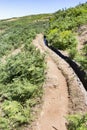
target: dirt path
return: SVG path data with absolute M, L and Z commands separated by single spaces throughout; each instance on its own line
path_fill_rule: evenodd
M 42 109 L 37 122 L 35 128 L 34 126 L 33 130 L 66 130 L 66 125 L 65 127 L 66 120 L 65 118 L 67 114 L 68 110 L 68 101 L 67 84 L 65 78 L 62 74 L 60 70 L 58 68 L 56 64 L 53 60 L 49 55 L 46 55 L 47 69 L 46 81 L 44 85 L 44 89 L 43 104 Z M 38 35 L 37 38 L 33 42 L 36 47 L 39 48 L 42 53 L 45 52 L 46 48 L 47 47 L 43 47 L 44 44 L 42 39 L 42 35 Z M 42 43 L 42 47 L 41 45 L 40 43 Z
M 62 130 L 66 130 L 65 124 L 66 120 L 65 122 L 65 117 L 67 113 L 68 109 L 68 102 L 67 89 L 67 85 L 64 77 L 58 69 L 56 65 L 53 60 L 49 57 L 48 59 L 47 57 L 47 64 L 48 68 L 47 75 L 47 80 L 44 86 L 45 93 L 44 94 L 44 99 L 43 99 L 44 101 L 41 113 L 38 121 L 37 124 L 36 130 L 51 130 L 55 129 Z

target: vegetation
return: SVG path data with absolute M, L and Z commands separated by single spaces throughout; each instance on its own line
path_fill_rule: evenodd
M 77 46 L 76 45 L 76 41 L 75 37 L 70 30 L 68 32 L 68 30 L 60 32 L 60 31 L 57 30 L 59 29 L 52 29 L 48 35 L 48 38 L 50 45 L 55 47 L 61 50 L 63 50 Z
M 56 46 L 62 49 L 66 49 L 68 45 L 65 48 L 63 47 L 64 41 L 68 42 L 66 43 L 69 44 L 69 41 L 72 45 L 72 47 L 75 41 L 76 43 L 75 36 L 75 31 L 82 25 L 86 23 L 87 23 L 87 14 L 86 16 L 87 10 L 87 5 L 86 3 L 75 7 L 76 8 L 72 8 L 60 10 L 58 12 L 54 13 L 54 17 L 51 18 L 50 23 L 50 27 L 47 33 L 48 38 L 50 45 L 51 43 L 54 47 L 56 43 Z M 58 40 L 52 41 L 54 38 L 55 37 L 56 40 L 56 37 L 59 41 L 57 43 L 56 41 Z M 65 35 L 65 37 L 67 37 L 63 42 L 60 40 L 64 38 Z M 60 41 L 62 42 L 61 48 L 58 44 L 60 44 Z M 64 35 L 64 36 L 60 36 L 63 35 Z M 56 36 L 54 36 L 55 34 Z M 52 36 L 49 36 L 50 35 Z
M 52 46 L 56 48 L 61 50 L 68 51 L 69 56 L 71 59 L 75 59 L 76 61 L 80 63 L 81 67 L 86 73 L 87 74 L 87 44 L 86 46 L 87 42 L 85 44 L 81 53 L 78 52 L 77 48 L 78 42 L 76 36 L 80 34 L 78 34 L 78 29 L 82 26 L 87 24 L 87 3 L 86 3 L 78 5 L 74 8 L 65 9 L 57 11 L 54 15 L 50 20 L 49 27 L 47 31 L 46 32 L 47 37 L 49 46 Z M 87 130 L 87 114 L 85 115 L 71 115 L 68 117 L 68 121 L 69 123 L 67 127 L 68 127 L 68 130 Z M 86 76 L 85 78 L 87 78 L 87 75 Z
M 27 42 L 31 42 L 32 40 L 32 38 L 34 38 L 36 33 L 44 32 L 44 30 L 48 27 L 49 23 L 48 21 L 50 16 L 51 15 L 47 15 L 43 14 L 45 15 L 36 15 L 27 17 L 19 18 L 18 18 L 13 21 L 10 20 L 0 21 L 0 30 L 3 30 L 1 34 L 0 32 L 0 57 L 9 53 L 15 49 L 21 46 Z
M 61 50 L 65 50 L 68 51 L 70 58 L 77 60 L 81 65 L 83 70 L 87 71 L 87 47 L 85 44 L 83 51 L 81 55 L 79 55 L 79 51 L 78 53 L 76 46 L 77 47 L 78 42 L 76 38 L 78 32 L 77 31 L 80 26 L 87 24 L 87 3 L 86 3 L 78 5 L 74 8 L 64 9 L 60 10 L 53 14 L 55 15 L 50 19 L 49 27 L 47 31 L 46 30 L 47 39 L 48 37 L 49 46 L 52 46 L 56 48 Z M 79 58 L 80 57 L 82 58 Z
M 22 125 L 29 123 L 33 120 L 33 114 L 32 116 L 33 108 L 39 103 L 39 99 L 41 98 L 43 92 L 42 87 L 45 77 L 44 70 L 45 72 L 45 66 L 44 55 L 40 54 L 39 50 L 35 50 L 37 49 L 32 45 L 32 40 L 35 38 L 36 34 L 42 32 L 42 33 L 46 33 L 48 41 L 49 46 L 53 46 L 58 49 L 62 50 L 66 50 L 69 52 L 69 56 L 76 59 L 81 65 L 83 70 L 87 71 L 87 45 L 84 46 L 83 50 L 82 55 L 79 55 L 76 48 L 78 43 L 76 39 L 77 31 L 79 27 L 85 24 L 87 24 L 87 3 L 76 6 L 75 8 L 64 9 L 52 14 L 35 15 L 18 18 L 9 19 L 3 20 L 0 21 L 0 129 L 3 130 L 13 130 L 13 129 L 17 130 L 22 129 Z M 68 125 L 68 129 L 71 130 L 86 130 L 87 126 L 87 115 L 82 116 L 76 115 L 72 115 L 68 117 L 69 124 Z M 19 53 L 12 56 L 11 54 L 16 48 L 20 48 L 20 52 Z M 3 57 L 6 56 L 5 60 L 6 62 L 2 62 Z M 50 23 L 49 21 L 50 18 Z
M 87 114 L 85 115 L 70 115 L 68 118 L 69 124 L 67 125 L 68 129 L 69 130 L 87 130 Z
M 32 119 L 31 113 L 31 109 L 37 102 L 38 97 L 41 97 L 42 91 L 42 84 L 44 80 L 44 69 L 45 65 L 44 60 L 44 56 L 40 55 L 40 52 L 38 51 L 30 44 L 31 45 L 25 45 L 25 46 L 22 50 L 22 52 L 16 55 L 9 58 L 8 58 L 6 63 L 1 63 L 0 66 L 0 101 L 2 102 L 1 105 L 1 111 L 0 118 L 1 116 L 0 123 L 0 128 L 4 129 L 9 128 L 9 130 L 22 124 L 25 123 L 30 122 L 28 121 Z M 2 123 L 1 124 L 2 120 L 4 124 L 6 121 L 6 128 L 2 128 L 5 127 Z
M 4 30 L 0 35 L 0 86 L 0 129 L 7 130 L 13 130 L 13 129 L 17 130 L 22 129 L 22 125 L 29 123 L 33 120 L 34 116 L 32 114 L 33 111 L 35 106 L 39 103 L 42 96 L 43 91 L 42 86 L 43 83 L 45 78 L 44 72 L 45 70 L 45 66 L 44 55 L 40 54 L 40 51 L 35 48 L 32 44 L 32 41 L 35 37 L 37 33 L 44 32 L 44 29 L 46 29 L 48 25 L 48 19 L 47 17 L 51 15 L 36 15 L 38 16 L 33 16 L 21 18 L 18 18 L 13 21 L 10 20 L 0 21 L 0 30 Z M 20 52 L 14 55 L 11 55 L 12 52 L 19 47 L 20 51 Z M 4 55 L 5 57 L 6 55 L 5 62 L 2 61 Z
M 81 65 L 84 70 L 87 71 L 87 45 L 85 45 L 82 51 L 83 51 L 83 55 L 80 55 L 80 58 L 77 58 L 77 60 Z M 87 77 L 86 76 L 86 78 L 87 78 Z

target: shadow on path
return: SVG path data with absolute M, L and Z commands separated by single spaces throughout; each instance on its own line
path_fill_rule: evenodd
M 60 51 L 55 48 L 51 46 L 48 46 L 48 42 L 45 38 L 44 41 L 45 45 L 53 51 L 63 59 L 69 64 L 77 75 L 84 86 L 84 87 L 87 91 L 87 79 L 85 79 L 86 75 L 86 71 L 85 73 L 80 66 L 75 62 L 68 57 L 63 55 Z
M 63 55 L 60 51 L 51 46 L 52 47 L 48 47 L 52 50 L 63 59 L 70 65 L 75 72 L 79 78 L 80 80 L 83 84 L 86 90 L 87 90 L 87 79 L 85 79 L 86 75 L 86 72 L 83 71 L 81 67 L 68 57 Z

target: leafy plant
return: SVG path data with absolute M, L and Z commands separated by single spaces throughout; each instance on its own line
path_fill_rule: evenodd
M 87 114 L 85 115 L 72 115 L 68 116 L 68 122 L 69 122 L 67 126 L 68 128 L 68 130 L 86 130 L 87 128 Z
M 42 86 L 45 78 L 45 66 L 44 55 L 41 54 L 39 50 L 35 50 L 37 49 L 32 45 L 32 40 L 36 37 L 36 33 L 40 33 L 42 30 L 44 33 L 45 28 L 49 27 L 48 26 L 48 19 L 49 15 L 36 15 L 38 16 L 26 17 L 17 19 L 14 21 L 10 22 L 9 20 L 5 21 L 0 21 L 0 26 L 1 28 L 6 30 L 4 32 L 0 34 L 0 59 L 1 57 L 0 64 L 0 129 L 3 130 L 11 130 L 15 129 L 15 130 L 22 129 L 22 125 L 29 123 L 30 123 L 32 119 L 33 121 L 34 115 L 32 115 L 35 106 L 39 103 L 42 96 L 43 92 Z M 19 47 L 20 51 L 20 52 L 14 55 L 11 55 L 12 52 Z M 5 60 L 5 64 L 2 60 L 4 55 L 5 55 L 6 59 Z M 47 16 L 47 20 L 45 22 L 44 18 L 46 19 Z
M 74 59 L 77 53 L 77 51 L 75 47 L 72 47 L 72 48 L 68 50 L 69 54 L 69 57 L 72 59 Z
M 80 27 L 84 25 L 84 27 L 87 23 L 87 1 L 86 3 L 80 4 L 78 6 L 71 8 L 59 10 L 56 12 L 54 14 L 50 20 L 49 22 L 49 26 L 48 30 L 47 30 L 45 35 L 47 35 L 48 43 L 49 46 L 52 46 L 56 48 L 57 49 L 65 50 L 69 52 L 69 56 L 71 59 L 75 59 L 76 61 L 80 63 L 81 67 L 85 72 L 86 74 L 87 68 L 87 48 L 86 41 L 83 46 L 84 46 L 84 48 L 81 53 L 81 56 L 79 53 L 77 49 L 76 49 L 78 41 L 79 40 L 75 40 L 77 39 L 78 32 L 79 34 L 78 30 Z M 87 79 L 87 76 L 86 77 Z
M 0 129 L 3 130 L 12 130 L 10 128 L 10 124 L 9 120 L 4 117 L 0 117 Z
M 29 108 L 27 109 L 28 108 L 23 108 L 23 107 L 19 102 L 15 101 L 4 101 L 4 103 L 2 105 L 2 110 L 4 111 L 5 115 L 4 116 L 8 117 L 10 120 L 11 125 L 15 125 L 15 123 L 19 123 L 20 124 L 26 122 L 28 122 L 30 113 Z
M 59 29 L 54 29 L 52 30 L 51 30 L 47 37 L 48 37 L 48 42 L 49 40 L 50 45 L 62 50 L 64 50 L 68 48 L 75 47 L 76 47 L 77 42 L 74 34 L 70 31 L 63 31 L 61 32 L 57 30 Z
M 22 49 L 20 53 L 14 56 L 8 57 L 6 63 L 1 63 L 0 66 L 0 74 L 1 72 L 0 79 L 0 101 L 2 101 L 1 107 L 2 109 L 2 113 L 4 113 L 4 118 L 2 115 L 1 118 L 2 116 L 1 122 L 3 119 L 7 129 L 8 127 L 9 129 L 17 127 L 22 124 L 27 123 L 32 119 L 31 116 L 31 111 L 32 107 L 38 103 L 38 101 L 37 99 L 41 97 L 43 92 L 42 87 L 42 85 L 44 81 L 45 76 L 44 73 L 45 68 L 44 55 L 40 54 L 40 51 L 35 48 L 32 44 L 25 44 L 24 48 Z M 6 124 L 5 121 L 6 120 L 8 120 L 8 123 Z M 1 127 L 3 127 L 2 125 Z

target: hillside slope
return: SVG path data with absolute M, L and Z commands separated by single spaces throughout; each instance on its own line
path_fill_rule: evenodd
M 35 106 L 39 104 L 43 93 L 42 85 L 44 81 L 45 77 L 45 67 L 46 65 L 44 61 L 44 55 L 41 55 L 40 51 L 36 50 L 36 48 L 32 45 L 32 41 L 35 37 L 37 33 L 42 32 L 47 28 L 48 24 L 48 19 L 49 15 L 37 15 L 31 17 L 18 18 L 14 20 L 13 19 L 0 21 L 0 30 L 2 30 L 0 34 L 0 129 L 6 130 L 6 129 L 10 130 L 14 129 L 17 130 L 21 129 L 22 130 L 25 125 L 33 120 L 34 116 L 33 114 Z
M 80 63 L 81 66 L 84 71 L 87 71 L 87 39 L 86 41 L 87 37 L 86 29 L 87 25 L 87 3 L 83 3 L 85 4 L 81 4 L 73 8 L 65 9 L 57 11 L 59 12 L 54 13 L 54 15 L 50 20 L 50 25 L 46 34 L 48 39 L 49 45 L 55 47 L 56 49 L 63 50 L 68 52 L 70 58 L 75 60 Z M 79 50 L 77 50 L 81 48 L 82 50 L 80 54 L 79 55 Z M 85 77 L 86 79 L 87 77 L 87 76 Z M 80 46 L 82 46 L 83 44 L 83 47 Z M 77 37 L 78 35 L 78 39 Z M 84 41 L 84 44 L 83 43 Z
M 68 58 L 71 65 L 73 61 L 74 68 L 78 67 L 75 62 L 79 63 L 82 71 L 86 74 L 87 70 L 87 3 L 76 6 L 75 8 L 71 8 L 63 10 L 59 10 L 58 12 L 51 14 L 36 15 L 10 19 L 0 21 L 0 129 L 7 130 L 5 129 L 12 130 L 12 129 L 19 130 L 51 130 L 66 130 L 67 128 L 66 126 L 67 122 L 66 118 L 68 114 L 82 114 L 82 115 L 87 113 L 87 93 L 82 83 L 72 68 L 68 63 Z M 47 37 L 48 41 L 48 48 L 44 44 L 43 34 L 46 32 Z M 60 53 L 59 49 L 65 51 L 69 57 L 65 58 L 65 56 Z M 51 50 L 52 48 L 56 49 L 56 54 Z M 87 123 L 85 123 L 85 128 L 87 128 Z M 35 118 L 37 121 L 33 122 Z M 85 74 L 85 80 L 87 76 Z M 47 68 L 45 67 L 47 63 Z M 71 60 L 74 59 L 74 61 Z

